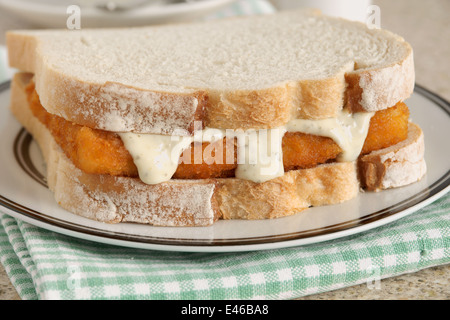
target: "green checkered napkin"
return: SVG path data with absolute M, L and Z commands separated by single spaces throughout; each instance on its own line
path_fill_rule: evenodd
M 366 282 L 368 290 L 382 289 L 379 279 L 415 271 L 432 266 L 450 263 L 450 194 L 416 213 L 380 228 L 349 237 L 313 245 L 273 250 L 238 253 L 183 253 L 133 249 L 100 244 L 73 238 L 38 228 L 5 215 L 0 216 L 0 260 L 21 298 L 26 299 L 193 299 L 289 299 L 332 290 Z
M 367 290 L 378 290 L 381 279 L 438 265 L 450 263 L 450 193 L 432 204 L 413 214 L 383 227 L 341 239 L 305 246 L 272 250 L 237 253 L 183 253 L 133 249 L 96 243 L 73 238 L 39 228 L 0 213 L 0 260 L 17 291 L 22 299 L 227 299 L 290 299 L 367 282 Z M 272 9 L 266 1 L 239 1 L 220 15 L 228 15 L 234 13 L 268 12 Z M 4 60 L 0 62 L 0 72 L 7 72 L 1 65 Z

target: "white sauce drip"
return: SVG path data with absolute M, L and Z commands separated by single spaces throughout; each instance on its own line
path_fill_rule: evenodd
M 238 178 L 258 182 L 264 182 L 284 175 L 284 170 L 282 148 L 282 138 L 286 132 L 299 132 L 332 138 L 344 151 L 339 155 L 337 160 L 343 162 L 356 160 L 360 153 L 367 135 L 371 117 L 375 113 L 349 113 L 342 110 L 336 118 L 316 120 L 294 119 L 282 127 L 264 130 L 225 130 L 209 128 L 197 132 L 192 136 L 183 137 L 151 134 L 119 133 L 127 149 L 130 153 L 138 170 L 140 179 L 146 184 L 156 184 L 170 180 L 177 169 L 180 157 L 184 151 L 194 142 L 212 142 L 225 138 L 237 138 L 237 149 L 238 165 L 234 175 Z
M 181 137 L 181 140 L 175 141 L 174 137 L 166 135 L 148 134 L 137 134 L 136 133 L 119 133 L 126 148 L 131 155 L 135 164 L 138 169 L 139 176 L 142 181 L 147 184 L 156 184 L 170 180 L 177 169 L 179 158 L 183 151 L 190 146 L 192 137 Z
M 238 165 L 235 171 L 236 178 L 253 181 L 258 183 L 267 181 L 284 175 L 284 170 L 282 148 L 282 139 L 286 131 L 284 127 L 264 130 L 249 130 L 242 134 L 236 134 L 237 142 L 237 147 Z
M 286 126 L 287 131 L 292 132 L 299 132 L 321 136 L 329 137 L 337 143 L 343 151 L 338 157 L 338 161 L 346 162 L 356 160 L 360 153 L 367 135 L 370 123 L 370 120 L 374 114 L 374 112 L 370 112 L 350 113 L 342 110 L 337 117 L 317 120 L 293 119 Z

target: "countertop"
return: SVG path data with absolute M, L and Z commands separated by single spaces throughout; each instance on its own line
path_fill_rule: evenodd
M 404 37 L 414 48 L 416 76 L 416 82 L 450 101 L 450 21 L 447 16 L 450 11 L 450 0 L 431 0 L 427 1 L 417 0 L 374 0 L 372 4 L 379 5 L 381 14 L 381 27 L 392 31 Z M 381 280 L 379 288 L 370 289 L 364 284 L 345 288 L 334 291 L 303 297 L 298 300 L 314 299 L 319 300 L 358 299 L 370 299 L 391 300 L 412 299 L 445 300 L 450 299 L 450 265 L 444 265 Z M 21 300 L 11 283 L 2 265 L 0 263 L 0 300 Z M 0 44 L 4 44 L 4 31 L 11 29 L 32 27 L 0 11 Z

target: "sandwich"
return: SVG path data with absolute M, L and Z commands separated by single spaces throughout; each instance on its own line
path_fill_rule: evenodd
M 65 30 L 19 30 L 6 33 L 10 66 L 19 70 L 11 84 L 11 111 L 38 143 L 47 165 L 47 183 L 59 205 L 72 213 L 107 223 L 131 222 L 163 226 L 210 226 L 220 219 L 269 219 L 290 216 L 312 207 L 337 204 L 357 197 L 360 192 L 377 192 L 414 183 L 426 174 L 423 131 L 410 118 L 406 100 L 414 90 L 413 48 L 402 38 L 386 30 L 370 29 L 361 23 L 325 16 L 313 9 L 256 16 L 232 18 L 205 22 L 133 28 Z

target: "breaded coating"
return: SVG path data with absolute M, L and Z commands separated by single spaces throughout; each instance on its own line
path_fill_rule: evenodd
M 409 109 L 405 103 L 401 102 L 390 108 L 376 112 L 370 122 L 369 131 L 362 149 L 362 154 L 366 154 L 372 151 L 382 149 L 398 143 L 406 139 L 407 138 L 409 117 Z
M 193 143 L 190 148 L 186 149 L 181 156 L 179 164 L 173 178 L 178 179 L 198 179 L 217 178 L 234 177 L 234 172 L 237 166 L 237 148 L 234 139 L 225 139 L 212 143 Z M 227 159 L 227 149 L 228 151 L 228 162 Z
M 340 147 L 330 138 L 296 132 L 287 132 L 284 136 L 282 141 L 284 166 L 286 171 L 294 169 L 309 168 L 336 158 L 342 151 Z
M 33 114 L 49 129 L 57 144 L 61 147 L 68 158 L 73 162 L 75 166 L 87 173 L 98 174 L 107 174 L 117 176 L 137 176 L 138 172 L 131 156 L 118 135 L 111 132 L 94 129 L 76 124 L 66 120 L 61 117 L 48 113 L 39 102 L 39 98 L 33 86 L 27 86 L 29 104 Z
M 96 174 L 107 174 L 117 176 L 138 177 L 138 171 L 129 152 L 125 147 L 120 137 L 115 133 L 91 128 L 72 123 L 58 116 L 48 113 L 41 105 L 33 83 L 27 86 L 29 105 L 34 115 L 48 128 L 58 144 L 77 167 L 87 173 Z M 235 139 L 225 139 L 212 143 L 193 143 L 181 155 L 178 167 L 173 177 L 177 179 L 201 179 L 234 177 L 234 172 L 237 166 L 237 148 Z M 322 163 L 334 161 L 341 152 L 341 148 L 330 138 L 295 132 L 287 132 L 284 136 L 282 142 L 283 160 L 285 171 L 304 168 L 310 168 Z M 408 127 L 409 109 L 403 102 L 392 107 L 375 113 L 370 122 L 369 130 L 361 154 L 365 154 L 375 150 L 382 149 L 406 139 Z

